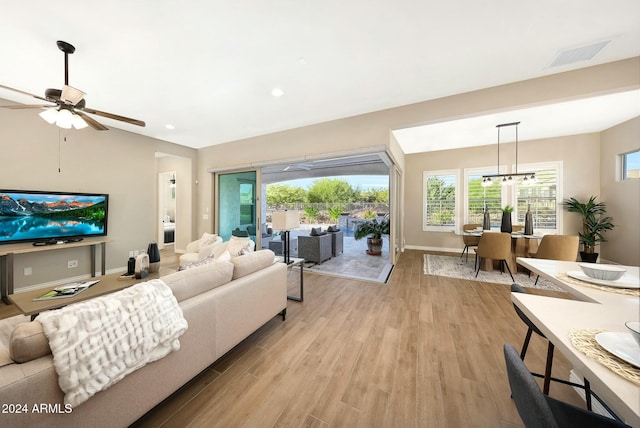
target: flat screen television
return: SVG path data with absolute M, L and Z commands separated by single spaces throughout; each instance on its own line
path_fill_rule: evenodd
M 107 232 L 108 206 L 109 194 L 75 193 L 11 190 L 0 190 L 0 244 L 32 241 L 37 244 L 77 241 L 87 237 L 105 236 Z

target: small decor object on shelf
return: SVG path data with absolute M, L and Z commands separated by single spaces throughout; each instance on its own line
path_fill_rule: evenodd
M 528 204 L 527 211 L 525 215 L 524 235 L 533 235 L 533 218 L 532 214 L 530 210 L 530 204 Z
M 149 272 L 157 272 L 160 267 L 160 255 L 157 243 L 153 242 L 148 245 L 147 253 L 149 257 Z
M 135 270 L 135 275 L 134 273 L 136 279 L 143 279 L 148 275 L 149 271 L 149 258 L 147 254 L 140 254 L 136 257 Z
M 503 208 L 503 212 L 501 226 L 501 232 L 506 233 L 511 233 L 512 231 L 512 227 L 511 214 L 513 211 L 513 207 L 509 206 L 511 205 L 507 205 Z
M 33 299 L 33 301 L 42 301 L 61 298 L 66 298 L 75 296 L 84 291 L 93 285 L 99 282 L 99 280 L 93 280 L 89 281 L 77 282 L 57 287 Z
M 483 221 L 483 230 L 490 230 L 491 226 L 490 219 L 490 215 L 487 206 L 485 205 Z

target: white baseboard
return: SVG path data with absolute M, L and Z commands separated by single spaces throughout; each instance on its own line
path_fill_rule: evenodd
M 453 248 L 439 247 L 423 246 L 407 245 L 403 248 L 410 250 L 432 251 L 439 252 L 443 252 L 456 253 L 459 255 L 462 251 L 463 248 Z

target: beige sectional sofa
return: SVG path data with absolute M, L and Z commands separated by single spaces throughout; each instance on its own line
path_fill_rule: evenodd
M 287 277 L 285 264 L 274 262 L 274 253 L 269 250 L 261 250 L 227 260 L 206 264 L 170 274 L 161 278 L 172 290 L 188 323 L 188 329 L 180 338 L 180 349 L 159 360 L 146 365 L 107 389 L 96 394 L 87 401 L 72 409 L 64 406 L 64 395 L 58 386 L 52 355 L 46 351 L 48 347 L 41 325 L 37 320 L 17 325 L 10 339 L 10 354 L 23 363 L 14 362 L 0 367 L 0 427 L 126 427 L 138 419 L 268 321 L 279 314 L 284 321 L 286 313 Z

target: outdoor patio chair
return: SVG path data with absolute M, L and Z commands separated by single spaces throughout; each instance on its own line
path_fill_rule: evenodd
M 298 256 L 305 259 L 305 260 L 317 263 L 321 263 L 331 258 L 332 248 L 332 238 L 330 234 L 323 234 L 325 235 L 311 236 L 298 236 Z

